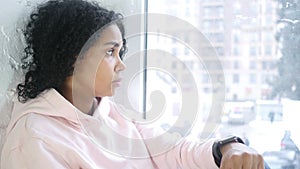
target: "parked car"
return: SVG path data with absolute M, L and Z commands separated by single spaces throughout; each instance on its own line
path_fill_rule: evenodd
M 235 124 L 244 124 L 246 119 L 245 115 L 246 114 L 241 111 L 236 110 L 231 112 L 228 114 L 228 123 Z
M 300 169 L 300 159 L 296 152 L 295 151 L 287 150 L 283 150 L 281 151 L 268 151 L 263 153 L 263 155 L 264 159 L 271 169 Z

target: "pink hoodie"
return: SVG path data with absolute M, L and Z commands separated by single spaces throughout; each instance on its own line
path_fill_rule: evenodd
M 199 168 L 204 169 L 213 169 L 217 168 L 212 157 L 211 147 L 213 143 L 212 140 L 202 143 L 190 141 L 180 137 L 180 135 L 175 133 L 168 133 L 157 128 L 134 123 L 123 118 L 117 111 L 118 107 L 106 98 L 102 99 L 99 105 L 95 110 L 92 117 L 81 112 L 63 97 L 54 89 L 43 92 L 38 98 L 30 100 L 23 104 L 15 100 L 11 121 L 7 128 L 6 141 L 3 147 L 1 158 L 1 169 L 99 169 L 151 169 L 155 168 L 164 169 L 195 169 Z

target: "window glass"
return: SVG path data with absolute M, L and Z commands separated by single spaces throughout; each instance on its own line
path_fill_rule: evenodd
M 292 139 L 295 146 L 300 146 L 300 138 L 297 131 L 300 127 L 295 119 L 299 119 L 299 113 L 295 110 L 300 108 L 300 83 L 296 80 L 298 76 L 295 72 L 299 69 L 300 61 L 299 52 L 300 36 L 299 32 L 300 8 L 300 1 L 289 0 L 285 1 L 277 0 L 262 0 L 258 1 L 236 0 L 223 1 L 219 0 L 191 0 L 187 2 L 192 9 L 188 18 L 181 17 L 180 13 L 188 9 L 178 5 L 172 5 L 173 13 L 168 13 L 169 4 L 165 1 L 151 0 L 148 7 L 149 12 L 168 14 L 183 20 L 197 28 L 198 32 L 204 35 L 209 42 L 208 46 L 212 47 L 223 65 L 222 73 L 225 86 L 224 88 L 225 94 L 224 107 L 220 124 L 212 137 L 232 135 L 238 135 L 249 140 L 249 145 L 264 154 L 267 158 L 271 158 L 270 152 L 275 157 L 277 153 L 300 152 L 295 148 L 288 148 L 292 143 L 286 140 Z M 208 98 L 213 98 L 214 92 L 218 91 L 213 84 L 214 75 L 220 72 L 212 58 L 198 59 L 197 52 L 193 51 L 193 47 L 187 48 L 181 47 L 194 42 L 196 35 L 188 31 L 184 33 L 178 28 L 178 32 L 184 35 L 190 33 L 189 37 L 175 43 L 168 44 L 163 41 L 148 41 L 149 46 L 159 43 L 160 49 L 165 50 L 170 46 L 172 50 L 177 49 L 177 53 L 172 53 L 174 58 L 188 67 L 191 62 L 198 66 L 194 66 L 190 75 L 185 69 L 180 69 L 176 66 L 172 66 L 177 81 L 183 80 L 179 76 L 192 76 L 198 86 L 200 108 L 204 118 L 198 120 L 196 124 L 202 124 L 206 122 L 211 102 Z M 175 92 L 184 92 L 188 85 L 176 86 L 181 89 Z M 242 108 L 242 115 L 237 117 L 232 113 Z M 293 168 L 299 167 L 296 163 L 298 157 L 294 159 Z M 165 98 L 172 98 L 172 95 L 166 95 Z M 160 2 L 160 8 L 155 4 Z M 147 79 L 148 84 L 153 80 Z M 177 100 L 171 104 L 178 104 Z M 193 129 L 195 137 L 197 132 Z M 174 4 L 180 0 L 174 0 Z M 186 84 L 188 79 L 184 78 Z M 285 168 L 283 163 L 281 168 Z M 169 64 L 174 65 L 171 61 Z

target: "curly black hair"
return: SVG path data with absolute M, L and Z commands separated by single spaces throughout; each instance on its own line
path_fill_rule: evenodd
M 28 22 L 23 32 L 26 40 L 25 54 L 22 60 L 22 68 L 27 72 L 25 75 L 25 81 L 17 85 L 18 99 L 21 102 L 25 102 L 36 97 L 42 92 L 47 89 L 53 88 L 60 92 L 59 88 L 67 77 L 73 74 L 74 68 L 73 66 L 82 48 L 87 40 L 96 32 L 108 24 L 114 22 L 119 28 L 123 38 L 123 48 L 121 52 L 127 51 L 126 44 L 124 27 L 122 21 L 122 15 L 113 11 L 108 10 L 100 6 L 95 2 L 87 2 L 83 0 L 51 0 L 38 6 L 36 11 L 31 14 Z M 120 52 L 120 56 L 124 55 Z

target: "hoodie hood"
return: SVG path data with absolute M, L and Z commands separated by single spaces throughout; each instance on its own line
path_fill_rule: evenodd
M 37 98 L 28 100 L 27 102 L 23 103 L 19 102 L 16 98 L 13 101 L 13 108 L 10 122 L 7 128 L 7 134 L 10 133 L 18 121 L 20 119 L 26 115 L 30 113 L 34 113 L 49 116 L 59 117 L 64 118 L 73 123 L 79 125 L 79 119 L 78 115 L 79 113 L 85 115 L 85 114 L 75 107 L 61 95 L 54 89 L 49 89 L 40 94 Z

